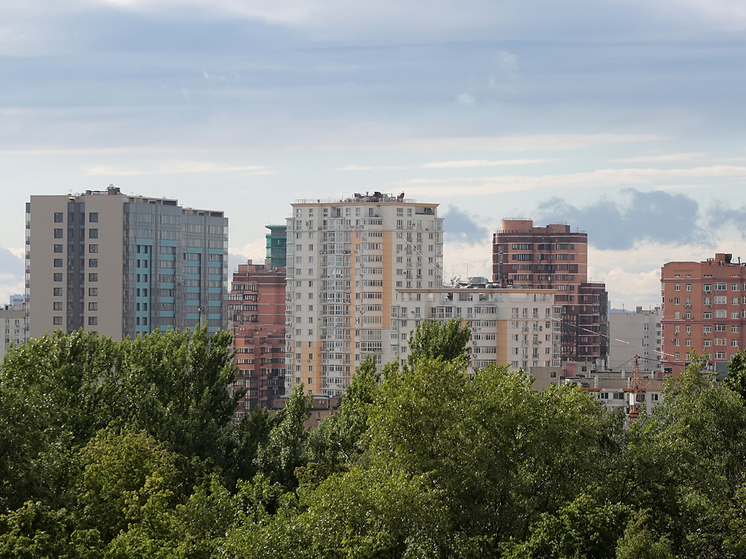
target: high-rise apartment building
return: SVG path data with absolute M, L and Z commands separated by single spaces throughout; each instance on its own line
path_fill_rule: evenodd
M 661 290 L 663 305 L 662 333 L 663 345 L 662 365 L 664 372 L 677 374 L 689 363 L 692 350 L 699 354 L 707 352 L 716 371 L 726 371 L 728 362 L 746 343 L 744 328 L 746 324 L 746 266 L 733 262 L 731 254 L 717 253 L 714 258 L 699 262 L 668 262 L 661 269 Z
M 292 217 L 287 220 L 286 365 L 286 391 L 303 382 L 308 393 L 335 396 L 342 394 L 356 368 L 367 355 L 374 354 L 379 364 L 385 361 L 382 332 L 391 326 L 390 308 L 398 288 L 440 288 L 442 284 L 442 258 L 443 236 L 442 218 L 437 217 L 437 204 L 420 203 L 404 198 L 404 194 L 393 196 L 376 192 L 337 200 L 302 200 L 292 204 Z
M 275 408 L 275 400 L 284 394 L 285 386 L 285 269 L 256 265 L 250 262 L 240 265 L 234 273 L 228 302 L 234 339 L 235 363 L 239 371 L 235 386 L 246 388 L 246 395 L 239 404 L 237 414 L 239 418 L 256 407 Z
M 228 221 L 221 212 L 179 207 L 177 200 L 124 195 L 118 187 L 110 186 L 106 191 L 90 191 L 77 195 L 32 196 L 26 207 L 26 283 L 30 338 L 58 329 L 73 331 L 81 328 L 119 339 L 158 330 L 194 328 L 207 320 L 211 333 L 226 326 L 227 237 Z
M 609 316 L 610 339 L 609 348 L 609 369 L 631 371 L 633 370 L 635 356 L 638 356 L 639 368 L 641 372 L 653 372 L 661 370 L 661 322 L 662 314 L 659 306 L 647 311 L 640 306 L 634 311 L 613 311 Z
M 563 361 L 605 361 L 608 353 L 607 296 L 603 283 L 588 283 L 587 233 L 578 231 L 573 232 L 568 224 L 550 224 L 545 227 L 535 227 L 532 220 L 520 219 L 503 219 L 500 230 L 493 235 L 493 281 L 503 287 L 516 287 L 526 289 L 548 289 L 556 292 L 555 301 L 562 306 L 562 346 L 561 355 Z

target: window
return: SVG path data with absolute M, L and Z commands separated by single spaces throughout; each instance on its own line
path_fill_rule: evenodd
M 715 285 L 715 290 L 718 291 L 723 291 L 727 290 L 727 284 L 724 282 L 716 282 Z
M 61 311 L 62 309 L 62 302 L 53 302 L 53 310 L 56 311 Z
M 89 316 L 88 319 L 88 325 L 97 325 L 97 317 L 93 316 Z
M 680 305 L 680 299 L 679 297 L 675 297 L 674 300 L 674 304 L 676 305 Z
M 98 289 L 95 287 L 90 287 L 88 290 L 88 295 L 91 296 L 97 296 L 98 294 Z
M 63 238 L 63 229 L 61 228 L 55 228 L 54 231 L 54 238 Z
M 727 311 L 724 309 L 718 309 L 720 310 L 715 310 L 715 318 L 726 318 L 727 316 Z
M 680 284 L 676 283 L 678 284 L 675 284 L 675 291 L 680 291 Z
M 690 291 L 692 290 L 691 287 L 692 287 L 691 284 L 686 284 L 686 291 Z
M 714 303 L 717 304 L 727 304 L 727 297 L 725 296 L 715 296 L 714 299 Z
M 731 339 L 731 346 L 734 347 L 739 347 L 740 343 L 740 340 L 738 339 Z
M 675 314 L 674 318 L 676 319 L 679 319 L 680 317 L 680 311 L 675 311 L 674 316 Z
M 710 325 L 704 325 L 703 328 L 703 334 L 708 334 L 712 332 L 712 326 Z
M 63 221 L 63 212 L 54 212 L 54 222 L 58 223 L 62 223 Z
M 61 273 L 54 273 L 53 278 L 54 282 L 62 282 L 63 280 L 63 274 Z
M 98 217 L 99 217 L 97 212 L 90 212 L 89 215 L 89 222 L 92 223 L 97 223 L 98 221 Z
M 740 284 L 736 283 L 732 284 L 731 285 L 731 290 L 734 291 L 739 291 L 740 289 Z
M 96 258 L 90 258 L 88 263 L 89 267 L 93 268 L 98 267 L 98 259 Z
M 89 253 L 98 253 L 98 245 L 96 244 L 89 244 Z
M 57 253 L 62 253 L 63 251 L 63 245 L 61 244 L 55 244 L 54 247 L 54 252 Z
M 98 274 L 96 273 L 89 273 L 89 281 L 92 282 L 97 282 L 98 280 Z
M 97 302 L 89 302 L 88 305 L 88 310 L 91 311 L 97 311 L 98 309 Z
M 724 324 L 716 324 L 715 327 L 715 331 L 718 332 L 725 332 L 726 330 L 726 325 Z
M 60 259 L 54 259 L 54 267 L 62 267 L 63 265 L 63 261 L 60 257 Z
M 731 325 L 731 333 L 739 333 L 740 331 L 740 325 Z
M 712 343 L 712 340 L 708 339 L 704 339 L 703 342 L 703 347 L 711 347 Z
M 98 237 L 98 229 L 96 228 L 93 228 L 89 229 L 89 238 L 92 239 L 97 239 Z
M 62 288 L 53 288 L 53 296 L 62 296 Z
M 53 324 L 56 325 L 62 325 L 62 317 L 60 316 L 54 316 L 53 319 Z
M 703 319 L 708 320 L 708 319 L 712 319 L 712 312 L 710 311 L 705 311 L 707 312 L 703 312 Z

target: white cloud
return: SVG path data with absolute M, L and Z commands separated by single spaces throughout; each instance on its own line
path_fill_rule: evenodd
M 704 158 L 707 155 L 703 152 L 691 152 L 689 153 L 678 153 L 662 155 L 639 156 L 635 157 L 609 160 L 608 163 L 655 163 L 680 162 L 696 160 Z
M 468 277 L 480 276 L 492 279 L 492 264 L 491 260 L 492 250 L 491 240 L 486 239 L 482 242 L 473 244 L 458 242 L 444 242 L 444 282 L 449 282 L 452 277 L 459 277 L 464 280 Z
M 513 160 L 465 160 L 447 161 L 426 163 L 422 165 L 422 168 L 463 168 L 486 167 L 536 164 L 557 161 L 552 159 L 515 159 Z
M 123 176 L 169 174 L 217 173 L 232 172 L 242 172 L 253 175 L 260 174 L 271 174 L 275 173 L 267 166 L 236 166 L 207 162 L 177 160 L 160 165 L 154 169 L 142 169 L 104 165 L 83 167 L 83 176 Z
M 372 166 L 364 166 L 352 164 L 344 167 L 340 167 L 335 169 L 337 171 L 355 171 L 372 170 L 375 168 Z
M 395 185 L 408 188 L 414 194 L 426 194 L 432 196 L 472 196 L 498 194 L 545 188 L 559 189 L 648 184 L 666 180 L 687 178 L 746 177 L 746 167 L 720 165 L 720 166 L 699 167 L 684 169 L 636 169 L 632 168 L 622 169 L 605 169 L 561 175 L 521 176 L 517 175 L 457 178 L 446 181 L 442 179 L 413 179 L 395 182 Z
M 475 97 L 468 92 L 464 92 L 459 95 L 457 99 L 459 103 L 466 106 L 472 106 L 475 102 Z
M 538 150 L 566 150 L 613 144 L 621 144 L 655 142 L 668 139 L 667 137 L 658 135 L 630 134 L 617 134 L 606 133 L 602 134 L 555 134 L 471 137 L 437 138 L 405 140 L 393 143 L 390 148 L 412 151 L 504 151 L 512 152 Z

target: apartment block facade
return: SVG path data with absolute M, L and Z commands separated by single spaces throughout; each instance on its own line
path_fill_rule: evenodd
M 547 290 L 503 289 L 481 288 L 445 288 L 438 289 L 405 289 L 397 291 L 395 301 L 391 307 L 390 327 L 383 332 L 387 341 L 385 361 L 400 360 L 403 364 L 408 356 L 408 341 L 417 325 L 423 320 L 435 320 L 441 322 L 454 318 L 460 319 L 469 325 L 472 333 L 469 345 L 471 371 L 490 365 L 508 365 L 511 371 L 522 369 L 528 373 L 532 367 L 560 366 L 560 325 L 561 307 L 555 304 L 555 294 Z
M 555 291 L 555 302 L 562 306 L 562 332 L 561 357 L 563 361 L 599 361 L 607 359 L 608 353 L 607 297 L 603 284 L 588 282 L 588 245 L 587 232 L 572 231 L 570 225 L 559 223 L 537 228 L 530 219 L 503 219 L 500 230 L 493 235 L 493 282 L 502 287 L 547 290 Z
M 437 216 L 437 204 L 424 203 L 377 192 L 333 200 L 300 200 L 292 205 L 292 215 L 287 221 L 286 358 L 286 393 L 302 382 L 308 393 L 334 397 L 342 394 L 355 370 L 367 355 L 373 354 L 379 364 L 385 362 L 383 331 L 391 327 L 390 307 L 395 302 L 397 289 L 442 287 L 443 223 Z
M 176 200 L 123 195 L 118 187 L 111 186 L 106 190 L 74 195 L 32 196 L 26 207 L 26 295 L 30 338 L 58 329 L 73 331 L 81 328 L 119 339 L 158 330 L 194 328 L 204 322 L 209 322 L 209 332 L 226 327 L 228 221 L 220 211 L 197 210 L 180 206 Z
M 277 399 L 283 396 L 285 388 L 285 269 L 255 265 L 250 261 L 239 266 L 233 276 L 228 303 L 234 340 L 235 363 L 239 371 L 235 386 L 247 389 L 245 394 L 236 411 L 238 418 L 258 407 L 275 408 Z
M 746 267 L 732 261 L 732 254 L 718 253 L 714 257 L 701 262 L 668 262 L 661 269 L 661 288 L 663 315 L 661 323 L 663 344 L 662 366 L 665 373 L 678 374 L 690 361 L 692 351 L 708 353 L 714 369 L 719 372 L 726 371 L 728 362 L 746 343 L 744 328 L 746 321 Z

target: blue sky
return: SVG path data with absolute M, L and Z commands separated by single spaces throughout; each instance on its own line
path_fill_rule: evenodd
M 589 233 L 591 276 L 606 281 L 613 306 L 655 305 L 659 299 L 659 268 L 668 260 L 701 260 L 721 250 L 745 257 L 746 195 L 746 114 L 742 106 L 746 80 L 746 4 L 733 0 L 525 1 L 333 1 L 71 0 L 67 2 L 5 0 L 0 10 L 0 176 L 4 210 L 0 228 L 0 301 L 22 290 L 23 208 L 30 195 L 78 192 L 114 184 L 127 193 L 178 198 L 184 205 L 225 210 L 231 221 L 230 245 L 234 264 L 242 258 L 263 259 L 265 223 L 282 223 L 294 199 L 336 197 L 359 191 L 405 192 L 408 197 L 440 203 L 449 233 L 445 250 L 446 277 L 490 274 L 490 237 L 503 217 L 533 217 L 539 224 L 561 219 Z

